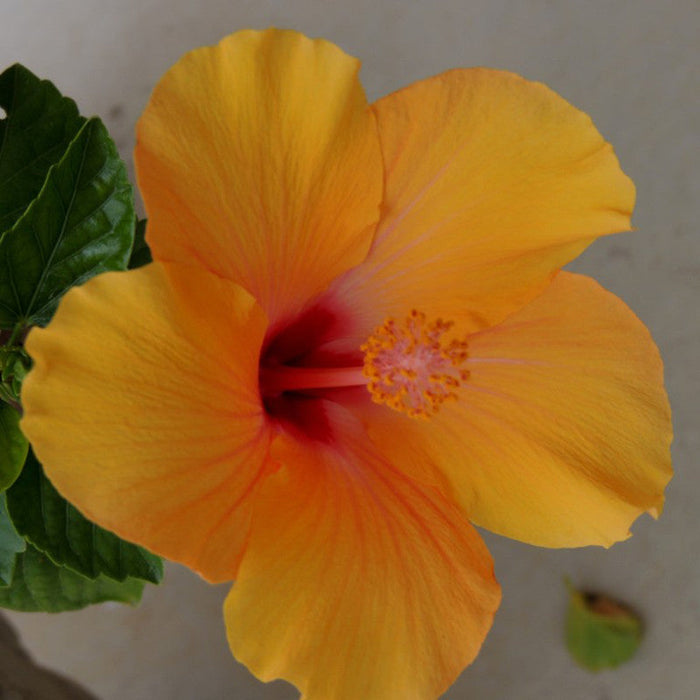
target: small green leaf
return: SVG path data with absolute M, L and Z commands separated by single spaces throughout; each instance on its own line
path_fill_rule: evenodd
M 137 222 L 135 232 L 133 249 L 131 255 L 128 265 L 128 269 L 135 269 L 152 262 L 152 258 L 150 250 L 145 240 L 145 236 L 147 220 L 143 219 Z
M 0 494 L 0 586 L 6 586 L 11 584 L 15 567 L 16 555 L 25 551 L 26 544 L 23 538 L 19 536 L 14 527 L 7 511 L 5 493 Z
M 135 604 L 140 600 L 144 586 L 143 582 L 131 579 L 120 583 L 105 577 L 100 577 L 95 580 L 88 579 L 66 568 L 57 566 L 47 557 L 31 546 L 27 546 L 26 552 L 17 555 L 14 576 L 11 585 L 0 589 L 0 607 L 29 612 L 60 612 L 80 609 L 88 605 L 108 601 L 117 601 L 131 604 Z
M 21 65 L 15 64 L 0 74 L 0 106 L 6 111 L 6 117 L 0 121 L 0 234 L 9 229 L 22 214 L 37 195 L 45 181 L 49 168 L 58 162 L 84 122 L 73 100 L 63 97 L 51 82 L 41 80 Z
M 570 598 L 566 621 L 566 645 L 576 663 L 591 671 L 617 667 L 630 659 L 636 652 L 643 638 L 643 623 L 635 613 L 626 606 L 601 594 L 579 592 L 568 583 Z
M 20 430 L 19 425 L 20 415 L 16 409 L 4 402 L 0 402 L 0 493 L 11 486 L 21 471 L 28 453 L 28 442 Z
M 155 583 L 159 583 L 163 574 L 162 560 L 144 549 L 121 539 L 112 533 L 90 522 L 59 494 L 44 474 L 43 469 L 30 449 L 24 469 L 13 486 L 7 491 L 8 508 L 17 531 L 34 546 L 58 565 L 67 567 L 84 576 L 94 579 L 103 574 L 120 582 L 131 577 Z
M 0 326 L 11 327 L 17 323 L 46 325 L 63 293 L 72 286 L 80 284 L 102 271 L 126 269 L 133 242 L 135 215 L 133 209 L 133 198 L 124 163 L 119 159 L 116 149 L 103 124 L 97 119 L 90 119 L 81 129 L 59 162 L 51 167 L 41 191 L 18 221 L 0 240 Z

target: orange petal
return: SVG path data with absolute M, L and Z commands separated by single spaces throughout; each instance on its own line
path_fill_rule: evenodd
M 629 526 L 643 511 L 658 512 L 663 504 L 663 489 L 671 477 L 669 446 L 672 438 L 669 407 L 663 386 L 662 363 L 646 328 L 619 299 L 589 278 L 562 272 L 543 295 L 501 324 L 469 338 L 469 377 L 460 390 L 458 401 L 446 404 L 427 422 L 414 421 L 390 410 L 369 409 L 373 440 L 384 446 L 405 469 L 418 462 L 431 461 L 444 473 L 472 521 L 495 532 L 540 546 L 563 547 L 597 544 L 608 546 L 629 536 Z
M 250 295 L 235 284 L 196 269 L 155 264 L 131 272 L 104 274 L 68 292 L 48 329 L 33 329 L 25 344 L 35 364 L 21 392 L 25 411 L 22 426 L 54 486 L 88 517 L 125 538 L 190 567 L 211 581 L 232 580 L 248 533 L 252 495 L 263 475 L 268 443 L 267 429 L 257 387 L 258 357 L 267 321 Z
M 284 435 L 271 447 L 281 469 L 266 481 L 259 498 L 248 547 L 235 584 L 225 604 L 225 616 L 232 653 L 264 681 L 280 677 L 295 683 L 305 700 L 349 700 L 353 699 L 412 700 L 437 697 L 475 656 L 490 626 L 501 596 L 486 546 L 456 507 L 436 490 L 419 487 L 379 456 L 346 411 L 333 403 L 325 409 L 335 432 L 332 444 L 299 441 Z
M 634 201 L 634 186 L 621 170 L 611 147 L 600 135 L 589 118 L 542 84 L 530 82 L 508 72 L 483 69 L 454 70 L 412 85 L 382 99 L 374 105 L 385 163 L 385 196 L 381 219 L 367 260 L 334 284 L 334 295 L 360 314 L 354 340 L 359 342 L 389 315 L 403 318 L 412 306 L 434 317 L 443 316 L 464 321 L 472 331 L 497 323 L 542 291 L 555 271 L 580 253 L 595 237 L 627 230 Z
M 365 257 L 377 219 L 382 190 L 382 166 L 375 121 L 358 80 L 359 62 L 325 40 L 311 40 L 293 31 L 238 32 L 215 46 L 198 49 L 184 56 L 159 82 L 138 125 L 135 157 L 139 182 L 149 216 L 148 241 L 156 259 L 196 263 L 247 288 L 273 320 L 293 314 L 338 275 Z

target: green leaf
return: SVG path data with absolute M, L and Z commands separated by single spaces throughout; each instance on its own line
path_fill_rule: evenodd
M 131 255 L 128 265 L 128 269 L 135 269 L 151 262 L 152 258 L 150 250 L 145 240 L 145 236 L 147 220 L 143 219 L 137 222 L 135 232 L 133 249 Z
M 20 430 L 19 425 L 20 415 L 16 409 L 4 402 L 0 402 L 0 493 L 11 486 L 21 471 L 28 453 L 28 442 Z
M 11 585 L 0 589 L 0 607 L 29 612 L 60 612 L 80 609 L 88 605 L 108 601 L 117 601 L 134 604 L 140 600 L 144 585 L 141 581 L 129 579 L 122 583 L 103 577 L 93 580 L 84 577 L 66 568 L 57 566 L 47 557 L 29 545 L 25 552 L 17 556 L 13 581 Z
M 6 586 L 11 584 L 15 567 L 16 555 L 25 551 L 26 544 L 23 538 L 19 536 L 14 527 L 7 511 L 5 493 L 0 494 L 0 586 Z
M 583 667 L 592 671 L 616 667 L 629 660 L 636 652 L 643 638 L 643 623 L 635 613 L 626 606 L 603 595 L 577 591 L 569 584 L 570 599 L 566 622 L 566 643 L 569 651 L 576 662 Z
M 0 106 L 6 111 L 6 117 L 0 121 L 0 234 L 12 226 L 38 194 L 46 178 L 49 168 L 59 160 L 85 120 L 79 116 L 77 107 L 73 101 L 62 96 L 51 82 L 41 80 L 21 65 L 15 64 L 0 74 Z
M 103 574 L 120 582 L 131 577 L 155 583 L 159 583 L 163 574 L 162 560 L 144 549 L 121 539 L 112 533 L 90 522 L 59 494 L 44 474 L 43 469 L 30 449 L 24 469 L 13 486 L 7 493 L 8 508 L 17 531 L 39 550 L 47 555 L 56 564 L 67 567 L 84 576 L 94 579 Z
M 20 410 L 20 400 L 21 386 L 26 375 L 31 367 L 31 360 L 24 349 L 20 346 L 5 345 L 0 347 L 0 398 L 12 406 L 18 411 Z M 3 488 L 0 482 L 0 491 Z
M 116 149 L 103 124 L 97 119 L 90 119 L 81 129 L 59 162 L 50 169 L 41 191 L 18 221 L 0 240 L 0 326 L 10 327 L 18 323 L 44 325 L 48 322 L 62 294 L 71 286 L 80 284 L 102 271 L 126 269 L 133 241 L 135 219 L 132 192 L 124 164 L 119 158 Z

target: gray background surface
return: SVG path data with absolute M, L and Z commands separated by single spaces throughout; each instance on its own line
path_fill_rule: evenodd
M 614 145 L 624 168 L 638 184 L 637 232 L 597 242 L 573 267 L 594 276 L 628 302 L 652 330 L 665 359 L 676 433 L 673 450 L 677 475 L 667 491 L 667 509 L 658 524 L 644 517 L 634 526 L 634 538 L 609 550 L 546 551 L 486 534 L 504 591 L 504 601 L 481 655 L 444 697 L 453 700 L 539 700 L 543 697 L 572 700 L 695 700 L 700 697 L 699 523 L 697 458 L 699 437 L 696 398 L 700 393 L 699 357 L 700 245 L 698 234 L 698 180 L 699 6 L 696 0 L 545 1 L 467 0 L 438 1 L 198 0 L 0 0 L 0 69 L 18 60 L 77 100 L 83 113 L 103 116 L 124 158 L 130 161 L 135 122 L 158 78 L 183 52 L 240 28 L 288 27 L 331 40 L 363 60 L 362 79 L 371 100 L 412 81 L 457 66 L 483 65 L 509 69 L 546 83 L 593 117 L 600 130 Z M 61 615 L 10 614 L 26 645 L 39 661 L 74 677 L 104 700 L 220 700 L 280 700 L 298 697 L 284 682 L 262 685 L 229 657 L 220 610 L 228 586 L 210 587 L 181 567 L 170 566 L 162 588 L 149 588 L 139 609 L 109 605 Z M 563 646 L 564 574 L 579 584 L 609 592 L 641 610 L 647 622 L 647 637 L 636 659 L 616 671 L 592 675 L 574 666 Z

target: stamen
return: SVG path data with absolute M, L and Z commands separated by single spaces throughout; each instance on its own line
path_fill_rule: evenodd
M 445 336 L 455 324 L 441 319 L 428 323 L 424 314 L 413 309 L 401 325 L 391 318 L 375 330 L 361 349 L 365 353 L 363 373 L 368 380 L 368 388 L 375 402 L 385 404 L 412 417 L 426 419 L 435 413 L 446 400 L 457 398 L 456 390 L 469 375 L 468 371 L 459 367 L 468 357 L 466 341 L 455 339 L 447 340 Z

